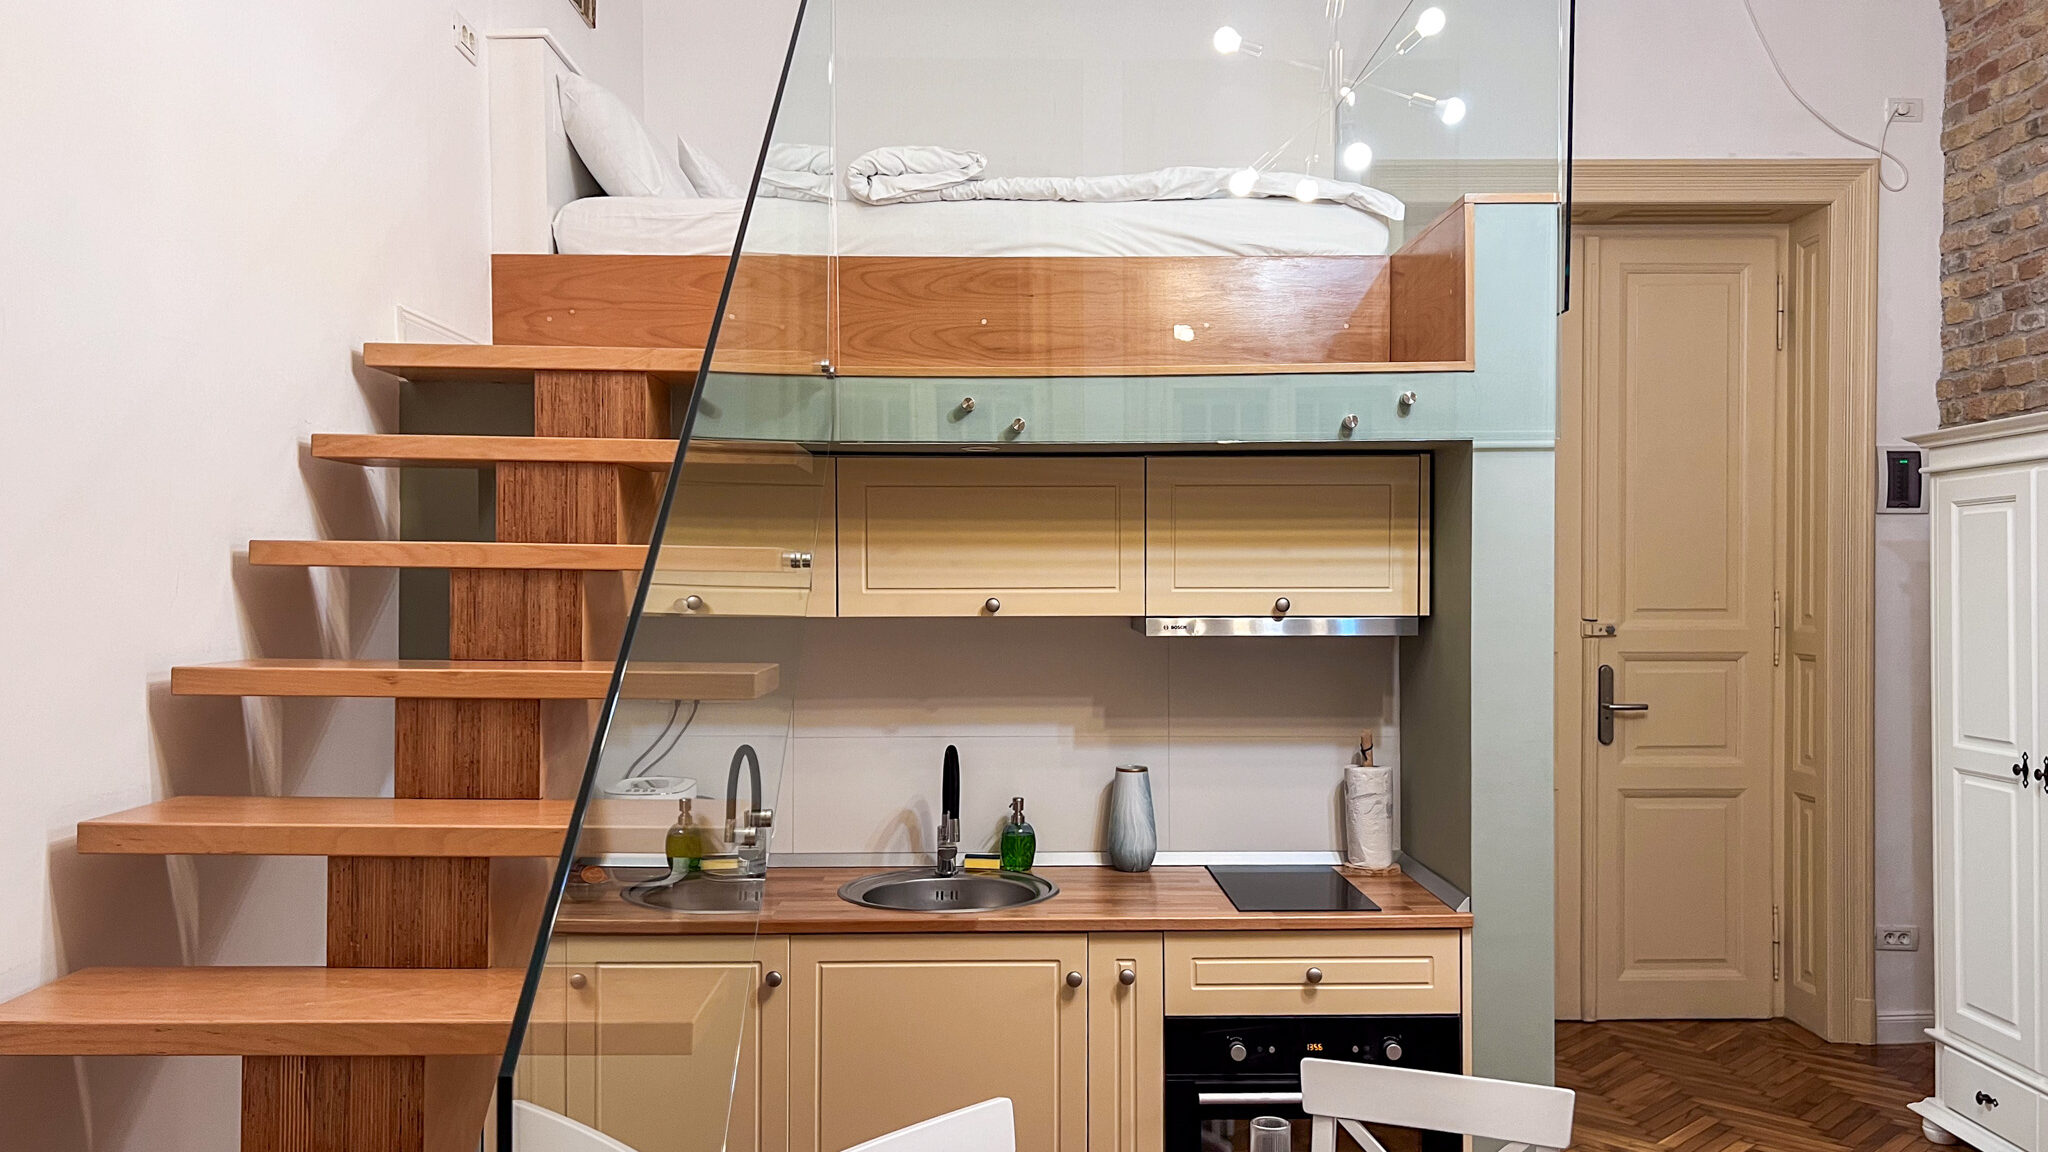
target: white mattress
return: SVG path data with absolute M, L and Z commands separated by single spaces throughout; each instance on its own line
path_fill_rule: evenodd
M 762 198 L 756 203 L 747 250 L 772 253 L 886 256 L 970 256 L 1378 255 L 1387 252 L 1390 232 L 1379 218 L 1343 205 L 1278 198 L 1247 198 L 1099 203 L 1044 201 L 963 201 L 879 206 Z M 565 204 L 553 221 L 557 251 L 575 254 L 730 254 L 744 202 L 735 199 L 592 197 Z M 836 249 L 831 237 L 836 215 Z

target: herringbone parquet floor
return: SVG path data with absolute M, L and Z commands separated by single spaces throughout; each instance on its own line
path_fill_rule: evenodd
M 1932 1045 L 1869 1047 L 1830 1045 L 1787 1021 L 1560 1022 L 1557 1027 L 1557 1083 L 1577 1091 L 1576 1152 L 1924 1152 L 1936 1148 L 1922 1139 L 1919 1118 L 1905 1107 L 1933 1090 Z

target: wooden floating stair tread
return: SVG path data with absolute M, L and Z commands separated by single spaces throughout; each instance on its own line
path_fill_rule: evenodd
M 81 853 L 423 857 L 554 857 L 560 852 L 574 805 L 566 800 L 388 799 L 339 797 L 244 797 L 181 796 L 79 824 L 76 846 Z
M 705 355 L 703 348 L 546 346 L 532 345 L 369 343 L 363 347 L 365 365 L 416 382 L 531 382 L 536 372 L 642 372 L 674 382 L 694 381 Z
M 660 472 L 673 466 L 679 444 L 677 440 L 591 437 L 394 434 L 316 434 L 312 436 L 312 455 L 320 459 L 371 466 L 448 467 L 480 468 L 506 463 L 577 463 L 621 466 Z M 692 440 L 687 463 L 694 465 L 719 464 L 770 465 L 811 471 L 811 454 L 798 444 L 770 441 L 699 439 Z
M 641 544 L 364 540 L 256 540 L 249 545 L 249 562 L 261 566 L 503 569 L 531 570 L 640 571 L 647 559 L 648 547 Z M 672 545 L 663 547 L 657 567 L 664 571 L 737 572 L 776 572 L 792 568 L 785 551 L 769 547 Z
M 414 698 L 419 699 L 596 700 L 605 698 L 615 665 L 602 661 L 503 661 L 257 659 L 172 668 L 171 689 L 177 695 L 221 696 Z M 730 701 L 758 699 L 776 689 L 780 669 L 774 663 L 644 663 L 630 665 L 623 694 L 638 699 Z
M 366 969 L 283 967 L 85 968 L 0 1005 L 0 1055 L 493 1055 L 503 1052 L 524 972 L 508 968 L 448 969 Z

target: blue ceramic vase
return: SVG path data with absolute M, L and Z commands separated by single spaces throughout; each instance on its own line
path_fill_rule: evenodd
M 1156 856 L 1157 837 L 1148 767 L 1141 765 L 1121 765 L 1116 768 L 1110 789 L 1107 828 L 1107 854 L 1113 869 L 1126 872 L 1143 872 L 1149 870 Z

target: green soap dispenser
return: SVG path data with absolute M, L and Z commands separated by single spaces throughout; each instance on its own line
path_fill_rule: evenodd
M 1024 818 L 1024 799 L 1020 796 L 1012 799 L 1010 818 L 1003 827 L 1000 840 L 1001 870 L 1012 872 L 1029 872 L 1035 856 L 1036 839 L 1034 828 Z
M 706 839 L 702 828 L 693 821 L 693 798 L 686 796 L 679 801 L 678 818 L 667 834 L 665 847 L 671 870 L 671 879 L 681 879 L 701 870 L 703 857 L 707 854 Z

